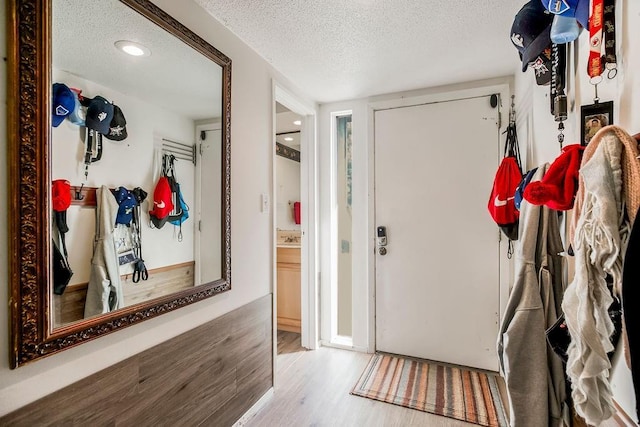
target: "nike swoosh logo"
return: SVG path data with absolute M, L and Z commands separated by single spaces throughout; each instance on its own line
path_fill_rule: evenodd
M 505 200 L 501 200 L 500 201 L 499 196 L 496 196 L 494 201 L 494 205 L 497 207 L 506 206 L 509 200 L 513 200 L 514 198 L 515 197 L 510 197 Z
M 154 202 L 157 206 L 160 209 L 164 209 L 166 205 L 164 201 L 159 202 L 161 203 L 155 202 Z M 506 202 L 505 203 L 506 205 Z

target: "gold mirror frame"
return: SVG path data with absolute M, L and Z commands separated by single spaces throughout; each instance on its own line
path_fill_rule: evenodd
M 123 328 L 202 300 L 231 289 L 230 208 L 230 133 L 231 99 L 231 60 L 204 40 L 148 0 L 119 0 L 222 67 L 222 242 L 222 279 L 128 307 L 94 318 L 84 320 L 53 330 L 51 312 L 52 307 L 51 258 L 50 204 L 51 120 L 51 0 L 17 0 L 8 2 L 8 109 L 9 231 L 9 262 L 11 329 L 11 344 L 10 367 L 14 368 Z

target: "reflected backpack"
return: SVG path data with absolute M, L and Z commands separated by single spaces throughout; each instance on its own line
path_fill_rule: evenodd
M 174 155 L 165 155 L 163 158 L 163 172 L 167 179 L 171 192 L 171 199 L 173 208 L 169 214 L 167 220 L 172 224 L 179 227 L 178 237 L 178 241 L 182 241 L 182 223 L 189 218 L 189 208 L 184 199 L 181 192 L 180 186 L 175 176 L 175 172 L 174 163 L 176 159 Z
M 493 219 L 507 237 L 511 240 L 517 240 L 518 236 L 518 227 L 519 211 L 516 207 L 515 202 L 515 196 L 516 190 L 523 178 L 518 144 L 515 123 L 510 123 L 507 129 L 507 138 L 505 144 L 504 158 L 503 158 L 495 176 L 492 190 L 488 203 L 488 210 Z

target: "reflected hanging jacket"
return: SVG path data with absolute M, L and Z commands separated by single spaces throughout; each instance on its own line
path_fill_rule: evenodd
M 103 186 L 96 190 L 96 229 L 90 277 L 87 292 L 84 315 L 85 318 L 109 312 L 123 307 L 123 293 L 120 278 L 116 247 L 114 237 L 114 232 L 119 205 L 107 186 Z

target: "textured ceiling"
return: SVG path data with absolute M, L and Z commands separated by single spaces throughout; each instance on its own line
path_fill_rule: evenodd
M 249 45 L 295 84 L 320 103 L 508 75 L 512 75 L 518 60 L 517 52 L 510 42 L 509 33 L 513 18 L 526 0 L 334 0 L 312 1 L 290 0 L 194 0 Z
M 54 67 L 100 84 L 127 95 L 133 96 L 195 120 L 221 117 L 221 68 L 172 35 L 161 29 L 136 12 L 116 0 L 87 1 L 83 0 L 58 0 L 53 2 L 53 52 L 52 59 Z M 116 49 L 113 43 L 119 40 L 127 40 L 137 42 L 149 48 L 152 52 L 150 57 L 132 57 Z M 99 94 L 86 94 L 92 97 Z

